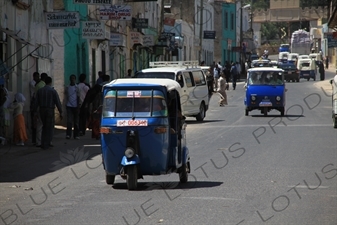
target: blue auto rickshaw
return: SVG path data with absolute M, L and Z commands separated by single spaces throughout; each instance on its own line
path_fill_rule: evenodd
M 103 86 L 103 102 L 101 124 L 101 144 L 103 163 L 104 169 L 106 173 L 106 184 L 114 184 L 116 175 L 120 175 L 126 182 L 129 190 L 137 189 L 137 185 L 138 179 L 143 178 L 144 175 L 159 175 L 172 173 L 174 172 L 179 174 L 180 182 L 184 183 L 188 181 L 188 173 L 190 173 L 190 160 L 189 151 L 186 145 L 186 127 L 185 118 L 181 113 L 181 106 L 180 102 L 181 88 L 179 84 L 174 80 L 166 79 L 130 78 L 132 79 L 117 79 Z
M 244 100 L 245 108 L 245 115 L 248 116 L 249 112 L 253 110 L 260 110 L 262 115 L 266 116 L 272 110 L 276 110 L 280 112 L 282 117 L 284 116 L 285 110 L 285 106 L 286 98 L 285 94 L 286 90 L 285 87 L 283 70 L 278 68 L 260 67 L 262 68 L 252 68 L 247 71 L 247 80 L 245 85 L 246 89 L 246 95 Z

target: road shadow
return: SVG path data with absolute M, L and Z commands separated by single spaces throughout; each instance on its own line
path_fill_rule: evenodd
M 74 165 L 85 161 L 89 161 L 99 154 L 101 154 L 100 141 L 91 138 L 91 132 L 89 132 L 78 140 L 65 138 L 65 130 L 54 129 L 53 147 L 48 148 L 50 149 L 44 150 L 32 145 L 18 146 L 12 145 L 6 146 L 2 146 L 0 157 L 0 183 L 11 182 L 22 182 L 29 181 L 52 172 L 60 170 L 66 167 Z
M 215 123 L 224 121 L 226 120 L 209 120 L 199 121 L 193 120 L 195 121 L 191 120 L 186 120 L 186 122 L 185 120 L 186 124 L 198 124 L 211 123 Z
M 165 181 L 163 182 L 138 182 L 137 190 L 135 191 L 141 191 L 162 190 L 178 190 L 191 189 L 210 188 L 219 186 L 223 184 L 223 182 L 203 181 L 188 181 L 187 183 L 173 182 Z M 113 189 L 122 190 L 127 190 L 127 186 L 126 182 L 122 183 L 115 183 L 112 187 Z
M 278 117 L 291 118 L 295 118 L 306 117 L 303 115 L 296 115 L 288 114 L 283 116 L 279 115 L 275 115 L 271 114 L 272 115 L 263 116 L 265 115 L 249 115 L 252 117 L 267 117 L 269 118 L 274 117 Z

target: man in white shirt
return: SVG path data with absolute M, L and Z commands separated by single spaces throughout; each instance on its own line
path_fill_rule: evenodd
M 76 77 L 73 73 L 70 77 L 70 85 L 66 88 L 67 104 L 66 102 L 67 114 L 67 122 L 66 139 L 70 139 L 72 135 L 72 128 L 74 127 L 73 135 L 74 139 L 79 139 L 79 94 L 78 87 L 76 84 Z
M 217 91 L 220 97 L 219 104 L 220 107 L 224 106 L 228 104 L 227 102 L 226 85 L 227 85 L 226 81 L 223 77 L 223 75 L 220 75 L 218 82 L 219 83 L 218 85 L 218 89 Z
M 89 113 L 84 107 L 82 110 L 82 106 L 87 93 L 90 88 L 90 87 L 86 82 L 85 84 L 86 79 L 86 75 L 84 74 L 80 74 L 79 79 L 78 89 L 79 93 L 79 106 L 80 110 L 79 117 L 79 136 L 81 136 L 85 135 L 85 133 L 87 126 L 86 127 L 87 121 L 87 117 Z
M 218 64 L 216 64 L 214 68 L 213 74 L 215 90 L 217 91 L 218 87 L 218 80 L 220 76 L 220 70 L 218 66 Z

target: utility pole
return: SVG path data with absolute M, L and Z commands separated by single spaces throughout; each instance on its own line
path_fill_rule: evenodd
M 204 6 L 203 8 L 204 0 L 200 0 L 200 23 L 199 40 L 199 44 L 200 48 L 199 53 L 199 63 L 203 61 L 202 56 L 202 45 L 203 29 L 203 12 Z
M 243 47 L 243 30 L 242 25 L 243 27 L 242 11 L 243 13 L 242 4 L 242 0 L 240 2 L 240 35 L 239 33 L 240 37 L 239 36 L 240 55 L 239 62 L 241 67 L 241 71 L 244 75 L 245 72 L 244 67 L 245 69 L 244 63 L 245 59 L 245 55 L 244 55 L 245 53 Z

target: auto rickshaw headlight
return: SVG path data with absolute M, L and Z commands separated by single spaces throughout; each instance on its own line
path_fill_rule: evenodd
M 252 101 L 255 101 L 256 100 L 256 96 L 254 95 L 252 95 L 251 98 Z
M 276 98 L 277 101 L 280 101 L 281 99 L 280 95 L 279 97 L 278 95 Z
M 135 152 L 133 148 L 128 147 L 125 151 L 125 156 L 128 158 L 132 158 L 135 154 Z

